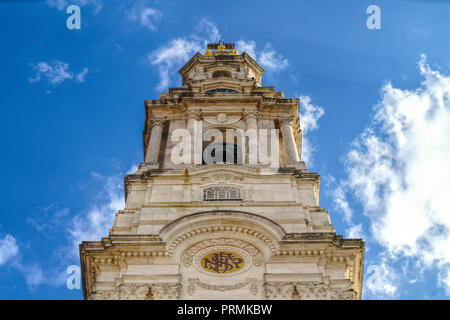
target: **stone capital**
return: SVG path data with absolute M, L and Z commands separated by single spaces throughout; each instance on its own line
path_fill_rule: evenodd
M 256 120 L 258 119 L 258 111 L 250 111 L 244 110 L 243 113 L 243 118 L 246 122 L 248 118 L 249 119 L 252 118 Z
M 279 119 L 281 128 L 282 127 L 286 125 L 292 126 L 292 124 L 294 117 L 292 116 L 284 116 L 286 117 L 280 117 Z
M 201 120 L 201 111 L 197 110 L 186 110 L 185 112 L 185 116 L 187 120 L 193 119 L 199 121 Z
M 152 119 L 150 124 L 150 128 L 152 128 L 156 126 L 163 127 L 164 123 L 167 120 L 163 118 L 155 118 L 153 119 Z

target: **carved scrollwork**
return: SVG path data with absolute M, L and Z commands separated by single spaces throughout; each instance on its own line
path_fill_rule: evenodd
M 287 117 L 283 117 L 279 118 L 280 123 L 281 127 L 285 126 L 286 125 L 292 126 L 292 122 L 294 118 L 293 116 L 285 116 Z
M 160 284 L 152 284 L 151 287 L 151 291 L 152 299 L 155 300 L 175 300 L 180 299 L 182 285 L 179 283 L 171 284 L 167 283 L 164 283 Z
M 250 111 L 244 110 L 243 113 L 243 119 L 247 121 L 247 119 L 252 118 L 257 120 L 258 118 L 258 112 L 256 111 Z
M 264 288 L 265 294 L 268 299 L 273 299 L 277 298 L 290 299 L 292 296 L 294 289 L 294 283 L 282 283 L 276 282 L 278 283 L 266 283 L 264 284 Z
M 149 291 L 149 287 L 150 288 L 148 284 L 122 284 L 120 285 L 119 286 L 119 292 L 120 300 L 145 300 Z
M 155 119 L 151 120 L 150 128 L 153 128 L 155 126 L 163 127 L 164 123 L 165 123 L 166 119 L 160 118 L 153 118 Z
M 192 119 L 199 121 L 200 121 L 202 117 L 201 115 L 201 111 L 195 110 L 187 110 L 186 109 L 185 114 L 187 120 Z

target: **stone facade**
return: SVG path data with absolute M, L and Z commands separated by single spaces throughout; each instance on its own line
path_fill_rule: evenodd
M 319 175 L 308 171 L 301 157 L 301 131 L 299 119 L 299 99 L 285 99 L 282 92 L 260 85 L 264 70 L 246 53 L 238 54 L 233 44 L 209 44 L 205 54 L 196 53 L 179 72 L 182 78 L 182 88 L 169 88 L 169 93 L 162 93 L 159 100 L 145 100 L 144 161 L 136 172 L 125 177 L 126 208 L 117 213 L 108 237 L 96 242 L 83 242 L 80 246 L 84 299 L 361 299 L 364 256 L 364 242 L 360 239 L 345 239 L 335 234 L 328 212 L 319 206 Z M 276 169 L 256 156 L 256 162 L 249 162 L 252 150 L 261 150 L 261 142 L 250 141 L 239 150 L 242 157 L 241 162 L 220 162 L 204 164 L 204 144 L 187 143 L 191 157 L 184 162 L 173 161 L 180 140 L 172 139 L 180 128 L 203 140 L 208 130 L 273 130 L 277 133 L 271 152 L 278 153 Z

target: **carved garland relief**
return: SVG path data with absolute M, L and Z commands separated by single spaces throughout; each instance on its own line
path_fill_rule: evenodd
M 320 283 L 310 282 L 305 283 L 293 282 L 273 282 L 273 283 L 264 283 L 264 292 L 267 299 L 292 299 L 296 298 L 302 300 L 351 300 L 356 299 L 356 294 L 354 290 L 342 288 L 332 288 L 329 284 L 321 282 Z

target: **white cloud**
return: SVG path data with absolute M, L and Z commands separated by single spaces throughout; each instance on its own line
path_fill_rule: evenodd
M 419 65 L 420 73 L 424 79 L 419 88 L 412 90 L 394 88 L 391 83 L 386 84 L 382 91 L 382 99 L 376 107 L 374 116 L 370 125 L 353 144 L 346 157 L 345 166 L 348 178 L 340 183 L 339 187 L 356 197 L 362 205 L 364 212 L 370 219 L 372 236 L 384 249 L 386 253 L 395 257 L 390 262 L 392 266 L 399 258 L 412 260 L 426 268 L 439 268 L 439 284 L 450 292 L 450 214 L 450 205 L 448 201 L 450 188 L 450 77 L 430 68 L 423 55 Z
M 195 32 L 190 36 L 204 46 L 209 42 L 213 42 L 219 40 L 221 36 L 219 31 L 215 23 L 206 18 L 202 18 L 195 28 Z
M 123 209 L 125 205 L 123 187 L 123 180 L 120 175 L 106 176 L 96 172 L 91 172 L 91 176 L 101 184 L 103 188 L 98 188 L 92 203 L 88 205 L 86 209 L 74 216 L 69 216 L 69 208 L 60 209 L 58 205 L 54 203 L 40 210 L 39 215 L 27 218 L 27 223 L 33 226 L 42 235 L 50 239 L 58 232 L 63 232 L 67 239 L 67 243 L 63 243 L 53 254 L 49 253 L 52 258 L 52 265 L 49 269 L 42 261 L 34 263 L 25 263 L 19 255 L 19 249 L 15 238 L 11 235 L 6 235 L 2 240 L 0 237 L 0 266 L 8 262 L 23 274 L 30 290 L 34 290 L 39 285 L 61 286 L 65 284 L 67 278 L 66 269 L 70 265 L 79 263 L 79 244 L 83 241 L 100 241 L 102 237 L 108 236 L 109 230 L 113 225 L 116 212 Z M 127 174 L 134 173 L 139 167 L 134 164 L 127 172 Z
M 138 21 L 142 26 L 147 28 L 152 31 L 157 31 L 156 24 L 160 21 L 162 17 L 162 13 L 160 10 L 149 7 L 144 6 L 143 2 L 139 2 L 133 6 L 129 9 L 125 11 L 127 18 L 134 21 Z
M 59 61 L 55 61 L 51 63 L 44 62 L 40 62 L 32 66 L 35 73 L 35 77 L 27 79 L 31 83 L 41 82 L 42 78 L 46 78 L 49 83 L 53 85 L 58 85 L 65 81 L 74 79 L 74 75 L 69 69 L 69 64 L 64 62 Z M 75 78 L 78 82 L 84 82 L 84 78 L 88 71 L 88 69 L 84 67 L 83 71 L 76 75 Z
M 281 54 L 277 53 L 273 48 L 271 44 L 267 44 L 264 48 L 262 53 L 260 53 L 259 57 L 259 61 L 264 68 L 274 71 L 279 71 L 284 69 L 289 65 L 288 60 L 284 58 Z
M 253 59 L 256 59 L 257 58 L 256 49 L 256 42 L 252 40 L 248 41 L 240 40 L 236 42 L 236 47 L 239 52 L 245 52 L 250 55 Z
M 57 85 L 68 79 L 73 79 L 73 74 L 69 70 L 69 65 L 70 64 L 58 61 L 56 61 L 51 65 L 46 62 L 40 62 L 33 66 L 33 68 L 36 74 L 35 78 L 30 78 L 29 81 L 31 83 L 38 82 L 41 80 L 41 76 L 45 76 L 48 79 L 49 83 Z
M 182 62 L 187 61 L 193 54 L 201 49 L 201 46 L 195 41 L 187 40 L 183 38 L 179 38 L 171 41 L 167 46 L 161 47 L 149 54 L 148 58 L 151 64 L 157 66 L 160 79 L 156 89 L 159 91 L 165 90 L 171 82 L 171 78 L 176 68 L 180 66 Z
M 54 276 L 57 274 L 53 272 L 46 276 L 39 264 L 34 264 L 28 265 L 23 263 L 21 258 L 19 254 L 19 248 L 16 240 L 13 236 L 8 234 L 4 237 L 0 239 L 0 266 L 4 265 L 7 263 L 18 270 L 24 275 L 27 285 L 32 291 L 34 287 L 41 284 L 58 285 L 62 284 L 66 280 L 59 275 Z
M 126 173 L 127 174 L 133 174 L 137 171 L 139 167 L 137 165 L 133 165 Z
M 272 44 L 266 43 L 263 49 L 257 52 L 256 42 L 252 40 L 248 41 L 242 40 L 236 41 L 236 47 L 239 52 L 244 52 L 248 53 L 251 57 L 260 63 L 262 67 L 269 71 L 276 72 L 280 71 L 286 68 L 289 64 L 288 60 L 285 58 L 274 49 Z
M 368 292 L 371 298 L 376 299 L 381 299 L 392 298 L 396 296 L 397 292 L 397 288 L 396 283 L 398 276 L 396 272 L 390 266 L 383 261 L 378 265 L 371 265 L 367 267 L 367 278 L 364 285 Z
M 171 82 L 171 77 L 176 73 L 174 72 L 184 64 L 197 52 L 206 47 L 206 43 L 212 41 L 217 41 L 220 36 L 218 29 L 213 23 L 206 19 L 202 19 L 199 23 L 196 29 L 196 32 L 188 38 L 177 38 L 172 40 L 167 44 L 160 47 L 148 55 L 148 59 L 152 66 L 157 66 L 160 79 L 156 89 L 159 91 L 165 90 Z
M 360 239 L 362 238 L 363 240 L 365 237 L 362 228 L 362 224 L 354 224 L 356 225 L 352 225 L 346 230 L 347 236 L 348 238 L 355 239 L 355 238 Z
M 170 40 L 168 44 L 163 45 L 148 55 L 148 59 L 153 66 L 157 67 L 160 79 L 156 89 L 159 91 L 166 89 L 172 81 L 171 80 L 175 75 L 176 68 L 179 68 L 191 58 L 195 53 L 206 49 L 207 43 L 218 41 L 221 38 L 219 30 L 215 24 L 206 18 L 202 18 L 196 27 L 194 33 L 188 37 L 178 38 Z M 271 44 L 267 43 L 262 51 L 256 51 L 256 41 L 248 41 L 240 40 L 236 42 L 236 47 L 239 52 L 245 51 L 262 65 L 268 71 L 276 72 L 284 69 L 289 65 L 288 60 L 276 51 Z
M 83 241 L 100 241 L 102 237 L 108 236 L 108 232 L 113 224 L 116 212 L 123 209 L 125 204 L 123 188 L 123 180 L 117 176 L 106 177 L 94 172 L 90 174 L 97 179 L 100 179 L 104 185 L 104 189 L 98 191 L 100 193 L 94 203 L 89 206 L 86 211 L 78 214 L 69 222 L 69 227 L 67 228 L 68 236 L 71 248 L 70 249 L 73 256 L 78 257 L 78 246 Z
M 300 116 L 300 123 L 302 131 L 302 160 L 311 165 L 313 160 L 312 154 L 314 149 L 309 142 L 308 138 L 308 134 L 312 131 L 317 130 L 319 126 L 317 121 L 324 115 L 324 110 L 319 106 L 313 105 L 311 102 L 311 98 L 307 96 L 299 96 L 300 102 L 299 108 Z
M 336 209 L 340 210 L 343 214 L 344 215 L 344 219 L 348 224 L 349 222 L 350 224 L 353 213 L 349 203 L 346 197 L 344 186 L 342 184 L 338 186 L 332 191 L 332 193 L 334 204 Z
M 66 10 L 69 5 L 88 6 L 93 6 L 95 15 L 96 14 L 98 13 L 102 10 L 103 6 L 103 0 L 51 0 L 46 0 L 47 4 L 51 7 L 55 7 L 58 10 Z
M 31 291 L 34 291 L 36 287 L 43 284 L 53 286 L 60 286 L 65 284 L 66 279 L 66 275 L 65 270 L 59 270 L 57 266 L 57 268 L 48 269 L 44 269 L 39 263 L 29 264 L 25 264 L 20 261 L 15 262 L 15 267 L 22 273 L 25 278 L 27 285 Z
M 160 20 L 162 16 L 162 14 L 159 10 L 151 8 L 145 8 L 141 15 L 140 20 L 141 24 L 146 27 L 153 31 L 156 31 L 157 29 L 154 23 Z
M 83 83 L 85 77 L 88 72 L 88 68 L 84 68 L 83 71 L 76 75 L 76 78 L 78 82 Z
M 2 238 L 0 238 L 0 266 L 5 264 L 8 262 L 19 253 L 19 249 L 15 238 L 11 235 L 7 234 Z

